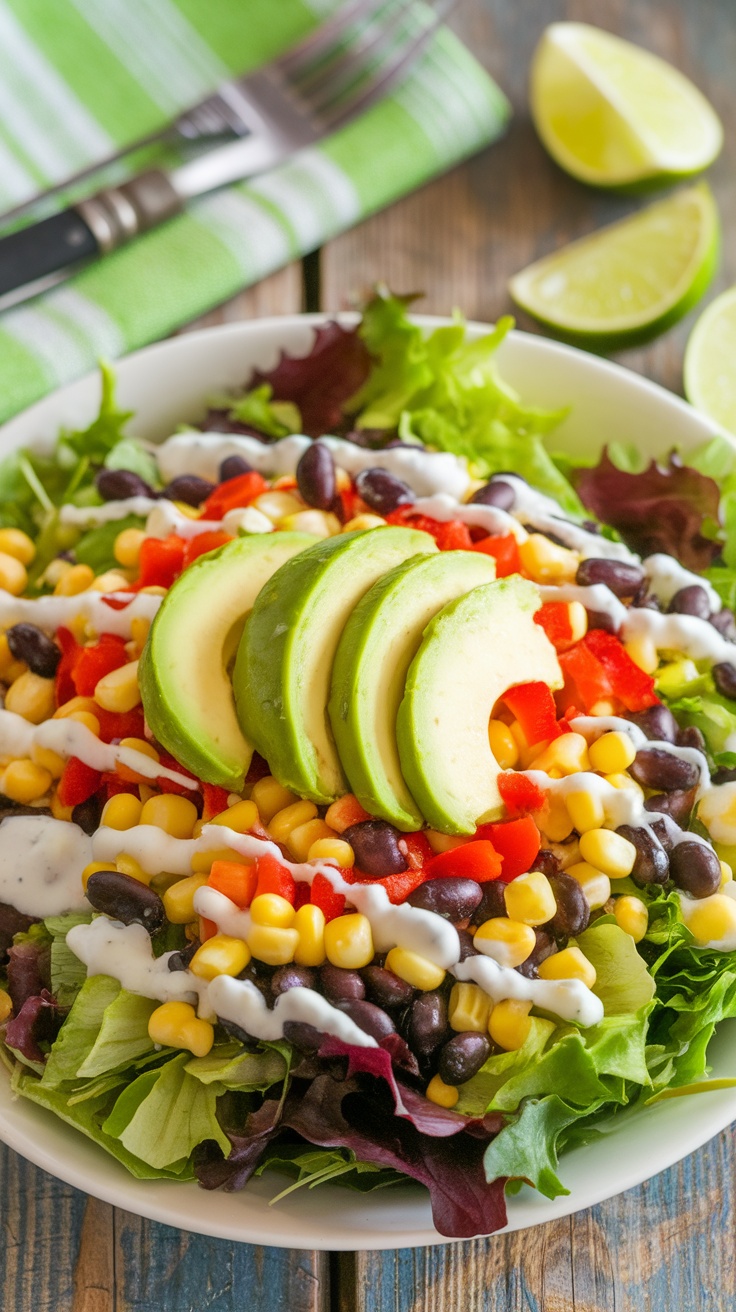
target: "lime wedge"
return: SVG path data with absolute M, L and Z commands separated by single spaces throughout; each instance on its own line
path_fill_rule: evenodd
M 548 26 L 533 56 L 530 85 L 531 110 L 535 125 L 545 147 L 560 166 L 581 181 L 601 187 L 626 187 L 689 177 L 705 169 L 720 152 L 723 138 L 722 124 L 707 100 L 683 74 L 650 52 L 585 23 L 563 22 Z
M 719 252 L 719 220 L 715 203 L 707 184 L 701 183 L 677 193 L 541 259 L 515 275 L 508 285 L 514 302 L 559 335 L 600 350 L 644 341 L 673 324 L 700 298 L 714 274 Z
M 684 383 L 686 396 L 694 406 L 727 431 L 736 435 L 736 286 L 720 295 L 711 303 L 698 320 L 689 339 L 684 360 Z

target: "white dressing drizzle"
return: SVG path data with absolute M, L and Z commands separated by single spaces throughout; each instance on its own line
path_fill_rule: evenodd
M 685 587 L 697 585 L 707 593 L 712 612 L 718 612 L 722 607 L 722 600 L 716 591 L 706 579 L 686 569 L 673 557 L 664 553 L 656 553 L 642 560 L 642 565 L 647 576 L 650 591 L 665 605 L 669 603 L 676 592 Z
M 88 909 L 81 880 L 81 872 L 91 860 L 92 841 L 77 825 L 48 816 L 21 815 L 6 817 L 0 825 L 0 902 L 7 903 L 26 915 L 40 918 L 78 909 Z
M 273 1008 L 269 1009 L 263 995 L 251 982 L 220 975 L 210 982 L 207 1000 L 215 1015 L 235 1024 L 254 1037 L 268 1041 L 279 1040 L 283 1035 L 285 1023 L 290 1022 L 310 1024 L 316 1029 L 356 1046 L 377 1047 L 377 1042 L 346 1015 L 314 990 L 302 987 L 293 988 L 278 997 Z
M 543 602 L 558 601 L 570 603 L 577 601 L 588 610 L 604 614 L 610 618 L 616 630 L 620 629 L 625 622 L 628 611 L 626 607 L 606 585 L 600 584 L 589 585 L 561 584 L 559 585 L 538 585 Z
M 604 1010 L 601 1002 L 582 981 L 573 979 L 557 981 L 526 978 L 516 971 L 500 965 L 488 955 L 470 956 L 452 968 L 457 979 L 475 981 L 496 1002 L 509 998 L 531 1001 L 533 1005 L 566 1021 L 576 1022 L 585 1027 L 597 1024 L 603 1018 Z
M 161 603 L 161 596 L 139 592 L 135 594 L 121 593 L 107 594 L 126 604 L 119 609 L 107 604 L 100 592 L 91 590 L 72 596 L 44 596 L 34 599 L 13 596 L 4 590 L 0 590 L 0 631 L 21 622 L 29 623 L 51 634 L 63 626 L 67 626 L 78 616 L 82 616 L 98 633 L 108 633 L 127 638 L 131 637 L 131 621 L 136 618 L 153 619 Z
M 62 523 L 83 527 L 94 527 L 133 515 L 143 518 L 158 504 L 158 500 L 144 495 L 108 501 L 98 506 L 81 506 L 65 505 L 60 508 L 59 518 Z

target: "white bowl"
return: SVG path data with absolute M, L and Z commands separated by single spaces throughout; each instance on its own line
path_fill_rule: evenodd
M 280 1188 L 278 1176 L 254 1181 L 241 1194 L 206 1193 L 193 1184 L 136 1181 L 101 1149 L 49 1113 L 24 1100 L 11 1101 L 8 1094 L 0 1106 L 0 1139 L 40 1167 L 97 1197 L 154 1220 L 222 1238 L 268 1245 L 338 1250 L 392 1248 L 430 1244 L 442 1239 L 433 1228 L 427 1193 L 412 1184 L 363 1196 L 332 1185 L 295 1193 L 273 1208 L 267 1202 Z M 610 441 L 634 442 L 648 455 L 662 455 L 675 446 L 686 451 L 713 435 L 708 422 L 677 397 L 617 365 L 539 337 L 513 332 L 500 350 L 501 371 L 530 404 L 573 407 L 554 439 L 556 447 L 577 455 Z M 295 316 L 229 325 L 168 340 L 126 358 L 117 367 L 120 406 L 136 411 L 135 433 L 155 440 L 168 436 L 178 421 L 201 417 L 208 394 L 244 384 L 254 366 L 272 367 L 281 349 L 306 354 L 320 316 Z M 736 1118 L 736 1088 L 695 1097 L 673 1099 L 623 1118 L 614 1132 L 564 1156 L 561 1174 L 571 1193 L 550 1203 L 527 1187 L 509 1201 L 509 1230 L 521 1229 L 570 1214 L 638 1184 L 692 1152 Z M 77 427 L 91 421 L 99 398 L 99 378 L 91 375 L 51 395 L 0 429 L 1 454 L 22 445 L 53 442 L 61 426 Z M 712 1044 L 713 1076 L 736 1077 L 736 1030 L 727 1023 Z M 474 336 L 486 330 L 483 325 L 471 325 Z M 441 321 L 420 319 L 427 327 Z

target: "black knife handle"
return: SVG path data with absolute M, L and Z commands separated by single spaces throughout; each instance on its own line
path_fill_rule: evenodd
M 69 269 L 92 257 L 110 252 L 180 211 L 184 204 L 166 174 L 159 170 L 152 170 L 116 187 L 107 188 L 72 208 L 31 225 L 0 239 L 0 297 Z

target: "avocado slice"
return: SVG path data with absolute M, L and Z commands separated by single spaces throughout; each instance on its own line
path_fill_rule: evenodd
M 407 557 L 438 551 L 434 539 L 425 533 L 401 527 L 382 528 L 344 534 L 320 542 L 282 567 L 262 590 L 245 627 L 238 652 L 233 678 L 236 706 L 243 732 L 267 760 L 273 773 L 285 787 L 318 803 L 329 803 L 348 789 L 329 724 L 327 709 L 334 656 L 345 625 L 354 607 L 376 580 Z
M 463 550 L 410 558 L 389 572 L 366 593 L 349 618 L 339 643 L 333 670 L 329 715 L 338 753 L 352 790 L 366 810 L 405 831 L 418 830 L 424 820 L 402 776 L 396 737 L 396 719 L 409 666 L 418 649 L 428 622 L 448 603 L 495 578 L 494 558 Z
M 236 716 L 229 670 L 246 616 L 265 582 L 291 557 L 314 544 L 314 536 L 300 533 L 280 532 L 239 538 L 196 560 L 169 589 L 154 620 L 139 665 L 139 680 L 146 719 L 157 740 L 180 762 L 201 779 L 240 792 L 251 760 L 253 747 L 243 736 Z
M 561 688 L 563 681 L 555 650 L 533 616 L 542 601 L 535 585 L 516 575 L 477 588 L 443 608 L 429 624 L 420 647 L 410 667 L 397 719 L 397 737 L 402 774 L 428 825 L 447 833 L 470 834 L 479 823 L 501 818 L 503 808 L 497 784 L 500 769 L 489 747 L 488 724 L 495 703 L 512 685 L 541 680 L 553 688 Z

